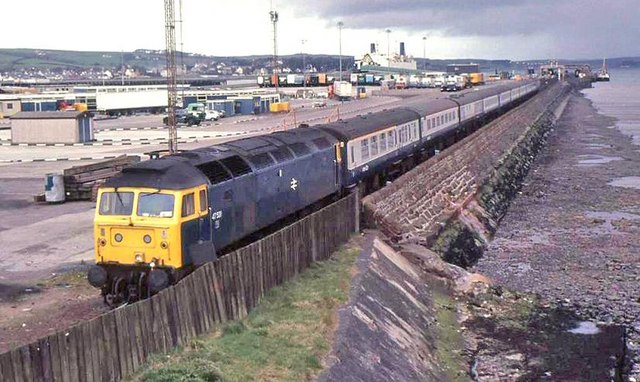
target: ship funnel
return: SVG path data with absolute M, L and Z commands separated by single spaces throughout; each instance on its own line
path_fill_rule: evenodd
M 400 56 L 405 56 L 405 44 L 404 42 L 400 42 L 400 53 L 399 51 Z
M 376 45 L 375 43 L 371 43 L 370 46 L 370 53 L 376 53 Z

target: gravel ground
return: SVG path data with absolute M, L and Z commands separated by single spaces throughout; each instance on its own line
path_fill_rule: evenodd
M 640 224 L 640 150 L 632 144 L 631 139 L 613 128 L 613 119 L 598 114 L 585 97 L 574 95 L 571 100 L 555 131 L 551 134 L 548 148 L 537 160 L 525 181 L 520 196 L 516 198 L 503 219 L 493 241 L 473 271 L 480 272 L 494 279 L 496 283 L 518 291 L 536 293 L 548 300 L 575 311 L 582 318 L 600 324 L 620 324 L 627 327 L 630 364 L 629 381 L 640 381 Z

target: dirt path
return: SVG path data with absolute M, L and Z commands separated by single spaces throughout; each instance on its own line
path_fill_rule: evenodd
M 637 375 L 640 364 L 635 347 L 639 343 L 640 313 L 640 150 L 631 143 L 631 139 L 613 128 L 613 119 L 598 114 L 586 98 L 573 95 L 557 129 L 550 136 L 549 146 L 536 161 L 523 186 L 521 195 L 513 202 L 501 223 L 495 238 L 474 270 L 493 278 L 497 283 L 516 290 L 536 293 L 576 311 L 581 317 L 600 323 L 621 323 L 631 329 L 629 347 L 636 356 L 633 376 Z
M 69 327 L 80 321 L 92 318 L 107 310 L 97 290 L 90 286 L 86 280 L 86 271 L 73 271 L 67 273 L 51 276 L 36 283 L 22 284 L 0 284 L 0 353 L 30 342 Z

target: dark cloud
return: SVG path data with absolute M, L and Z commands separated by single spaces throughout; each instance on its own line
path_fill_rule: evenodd
M 389 28 L 417 34 L 436 33 L 446 37 L 478 37 L 484 41 L 488 38 L 496 39 L 498 44 L 503 37 L 512 41 L 514 37 L 520 37 L 525 45 L 529 37 L 538 42 L 542 35 L 548 43 L 543 46 L 522 46 L 521 51 L 528 51 L 531 57 L 545 56 L 575 58 L 591 57 L 640 55 L 640 47 L 636 41 L 640 33 L 640 11 L 639 0 L 597 0 L 569 1 L 545 0 L 394 0 L 323 0 L 314 2 L 293 2 L 289 5 L 299 16 L 312 16 L 325 19 L 332 24 L 339 20 L 345 22 L 345 28 L 378 30 Z M 505 51 L 505 57 L 509 57 L 509 52 Z

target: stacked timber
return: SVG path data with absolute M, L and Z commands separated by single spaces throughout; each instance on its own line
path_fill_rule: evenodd
M 129 156 L 123 155 L 116 158 L 87 165 L 77 166 L 64 170 L 64 183 L 66 196 L 66 200 L 87 200 L 96 201 L 97 189 L 101 183 L 120 172 L 124 168 L 140 161 L 140 156 Z

